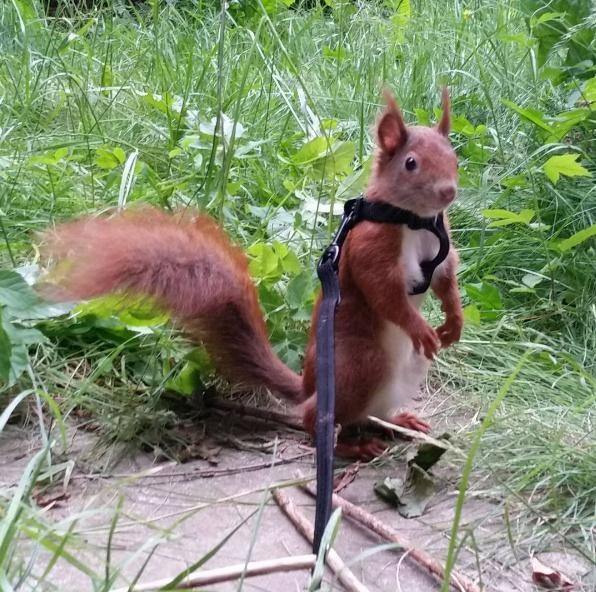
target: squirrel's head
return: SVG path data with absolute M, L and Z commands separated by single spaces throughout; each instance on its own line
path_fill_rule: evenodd
M 442 95 L 442 117 L 435 127 L 407 126 L 404 121 L 400 110 L 392 94 L 385 90 L 386 105 L 378 120 L 376 127 L 377 146 L 373 168 L 366 195 L 373 200 L 381 200 L 411 211 L 423 217 L 432 216 L 446 209 L 456 197 L 457 189 L 457 158 L 448 138 L 450 127 L 450 109 L 448 91 L 444 89 Z

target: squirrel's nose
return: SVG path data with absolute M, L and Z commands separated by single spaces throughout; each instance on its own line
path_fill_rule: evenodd
M 455 199 L 456 193 L 456 187 L 453 185 L 446 185 L 438 188 L 438 194 L 442 202 L 446 204 L 451 203 Z

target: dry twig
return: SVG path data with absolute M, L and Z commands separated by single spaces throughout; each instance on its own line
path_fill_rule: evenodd
M 311 523 L 297 508 L 289 496 L 283 490 L 277 489 L 273 491 L 273 496 L 275 501 L 301 534 L 312 544 L 314 536 L 314 529 Z M 327 563 L 333 572 L 348 592 L 368 592 L 368 590 L 356 577 L 339 556 L 333 549 L 329 549 L 326 559 Z
M 442 581 L 445 576 L 444 566 L 425 551 L 415 547 L 406 539 L 371 514 L 346 500 L 337 494 L 333 494 L 333 506 L 341 508 L 343 513 L 374 532 L 387 541 L 396 543 L 413 559 Z M 451 585 L 462 592 L 481 592 L 478 588 L 469 578 L 453 569 L 451 576 Z M 302 487 L 312 496 L 317 496 L 312 485 L 306 485 Z
M 291 557 L 286 557 L 261 561 L 256 561 L 238 564 L 226 567 L 200 571 L 182 581 L 176 585 L 176 589 L 189 589 L 238 579 L 243 575 L 247 577 L 314 568 L 316 558 L 314 554 Z M 113 592 L 144 592 L 158 590 L 168 584 L 173 578 L 169 578 L 145 583 L 131 588 L 125 587 L 114 590 Z

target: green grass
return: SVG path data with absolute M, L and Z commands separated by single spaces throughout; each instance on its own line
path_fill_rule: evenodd
M 2 1 L 0 25 L 0 264 L 5 270 L 38 262 L 34 232 L 77 214 L 142 200 L 168 208 L 186 205 L 208 209 L 249 252 L 275 346 L 288 363 L 299 369 L 315 286 L 313 266 L 336 220 L 326 214 L 335 203 L 362 191 L 372 148 L 371 125 L 378 110 L 383 83 L 393 88 L 409 122 L 433 120 L 441 84 L 449 84 L 455 117 L 452 138 L 461 160 L 460 197 L 451 218 L 462 261 L 460 277 L 468 322 L 462 343 L 439 359 L 432 380 L 448 397 L 437 410 L 475 430 L 524 353 L 531 352 L 481 439 L 469 488 L 498 500 L 498 511 L 510 510 L 521 556 L 540 549 L 571 548 L 593 562 L 595 446 L 596 275 L 594 239 L 588 236 L 596 217 L 594 145 L 596 90 L 593 67 L 595 18 L 575 9 L 562 16 L 546 17 L 540 2 L 416 2 L 332 3 L 333 8 L 305 10 L 257 1 L 232 6 L 224 16 L 210 3 L 196 1 L 136 3 L 105 0 L 88 9 L 75 2 L 59 2 L 56 15 L 45 15 L 40 2 Z M 17 408 L 24 419 L 29 409 L 60 422 L 76 412 L 100 428 L 104 465 L 110 465 L 115 443 L 176 450 L 170 428 L 176 424 L 181 396 L 212 379 L 208 362 L 152 312 L 131 305 L 115 313 L 113 300 L 81 306 L 76 316 L 56 316 L 60 311 L 24 312 L 0 299 L 0 347 L 12 347 L 10 361 L 0 353 L 0 400 L 3 406 L 26 389 L 34 389 L 35 406 Z M 31 465 L 30 482 L 2 492 L 0 511 L 15 517 L 0 539 L 0 573 L 15 583 L 23 573 L 13 548 L 31 527 L 55 538 L 26 495 L 41 468 Z M 549 175 L 549 158 L 573 154 L 582 168 L 570 167 L 558 180 Z M 25 578 L 52 581 L 52 571 L 30 566 Z M 438 321 L 438 308 L 430 303 L 428 313 Z M 558 1 L 552 11 L 565 12 L 565 2 Z M 50 551 L 63 556 L 70 543 Z M 48 452 L 41 465 L 56 462 Z

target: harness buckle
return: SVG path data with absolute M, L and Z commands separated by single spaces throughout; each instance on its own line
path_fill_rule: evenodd
M 355 198 L 347 201 L 344 206 L 344 213 L 341 221 L 333 237 L 332 241 L 323 253 L 318 263 L 317 270 L 320 271 L 321 267 L 324 263 L 330 262 L 334 270 L 337 271 L 339 266 L 339 261 L 343 244 L 349 232 L 354 226 L 358 220 L 360 215 L 360 210 L 362 202 L 362 198 Z

